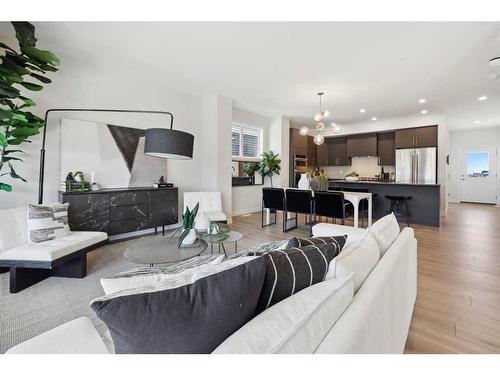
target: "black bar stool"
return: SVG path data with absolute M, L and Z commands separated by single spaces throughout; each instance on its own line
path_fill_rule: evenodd
M 384 196 L 390 201 L 390 207 L 387 213 L 393 212 L 396 216 L 406 217 L 407 226 L 410 226 L 409 221 L 409 214 L 407 202 L 413 197 L 409 196 L 403 196 L 388 195 Z

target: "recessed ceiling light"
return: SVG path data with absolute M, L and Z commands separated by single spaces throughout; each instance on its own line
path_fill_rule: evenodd
M 428 113 L 428 110 L 422 110 L 421 113 L 422 114 L 424 115 Z
M 360 113 L 364 113 L 367 111 L 364 109 L 360 109 L 359 111 Z
M 371 119 L 372 121 L 376 121 L 377 119 L 377 117 L 372 117 Z
M 478 124 L 482 122 L 480 120 L 476 120 L 475 123 L 476 124 Z
M 421 104 L 422 104 L 426 103 L 426 99 L 424 98 L 422 98 L 417 101 Z
M 488 97 L 486 96 L 479 96 L 478 99 L 478 101 L 483 101 L 488 99 Z

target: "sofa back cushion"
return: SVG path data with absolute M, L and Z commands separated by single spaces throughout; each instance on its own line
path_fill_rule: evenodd
M 26 207 L 0 210 L 0 253 L 25 244 L 28 242 L 28 235 L 27 212 Z
M 346 236 L 339 236 L 332 242 L 326 244 L 316 245 L 310 245 L 299 247 L 294 247 L 284 250 L 277 250 L 266 253 L 262 256 L 266 259 L 266 274 L 264 283 L 258 305 L 257 312 L 259 313 L 282 300 L 287 298 L 305 288 L 324 280 L 331 260 L 341 252 L 346 240 Z
M 371 233 L 367 232 L 364 238 L 360 241 L 349 245 L 336 257 L 332 261 L 325 279 L 339 278 L 343 279 L 353 273 L 354 291 L 356 293 L 372 270 L 377 264 L 380 258 L 380 251 L 377 242 Z
M 140 354 L 144 353 L 183 354 L 206 354 L 212 352 L 216 347 L 253 317 L 262 287 L 265 273 L 265 259 L 261 257 L 248 257 L 225 261 L 217 265 L 201 267 L 198 273 L 189 275 L 182 279 L 170 280 L 146 287 L 127 290 L 96 299 L 91 304 L 98 317 L 106 323 L 114 343 L 116 353 Z
M 394 213 L 390 213 L 376 221 L 368 230 L 372 233 L 377 242 L 381 252 L 381 256 L 383 256 L 387 250 L 400 234 L 400 228 Z
M 65 236 L 71 233 L 68 223 L 68 203 L 55 203 L 47 205 L 40 205 L 28 204 L 28 218 L 29 242 L 38 243 L 51 240 Z
M 335 323 L 351 302 L 353 297 L 353 288 L 352 277 L 344 279 L 326 280 L 307 288 L 272 306 L 249 322 L 228 338 L 215 350 L 213 354 L 261 354 L 270 353 L 293 354 L 310 354 L 314 353 Z

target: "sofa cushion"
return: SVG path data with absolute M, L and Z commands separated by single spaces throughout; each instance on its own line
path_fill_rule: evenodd
M 340 236 L 332 243 L 317 245 L 309 245 L 301 247 L 294 247 L 284 250 L 271 251 L 263 255 L 266 260 L 266 274 L 261 296 L 260 297 L 257 312 L 261 312 L 271 306 L 303 289 L 319 282 L 323 281 L 327 273 L 329 264 L 333 258 L 339 254 L 345 242 L 345 236 Z
M 339 237 L 333 236 L 322 236 L 306 238 L 296 237 L 292 237 L 289 241 L 289 248 L 294 247 L 300 247 L 310 245 L 318 245 L 338 242 L 339 238 L 343 236 L 341 240 L 345 245 L 346 241 L 345 234 L 340 234 Z
M 337 236 L 343 235 L 347 235 L 346 247 L 350 243 L 358 242 L 363 239 L 367 231 L 367 229 L 352 227 L 343 225 L 324 223 L 320 223 L 313 226 L 312 231 L 314 237 Z
M 400 228 L 394 213 L 391 213 L 378 220 L 371 226 L 367 229 L 372 233 L 378 244 L 381 252 L 381 256 L 383 256 L 387 250 L 399 235 L 400 231 Z
M 345 248 L 330 264 L 329 270 L 326 279 L 337 278 L 341 278 L 342 279 L 353 273 L 354 291 L 356 293 L 372 270 L 376 265 L 380 258 L 380 251 L 377 242 L 371 233 L 366 232 L 365 237 L 360 241 L 356 243 L 352 243 Z
M 293 354 L 310 354 L 314 353 L 337 320 L 341 316 L 352 300 L 353 296 L 353 287 L 352 276 L 345 279 L 326 280 L 307 288 L 272 306 L 250 321 L 227 339 L 215 350 L 213 354 L 261 354 L 270 353 Z
M 0 254 L 0 260 L 11 260 L 34 261 L 48 262 L 53 261 L 64 256 L 98 243 L 107 239 L 107 234 L 103 232 L 92 232 L 72 232 L 69 235 L 52 240 L 39 243 L 28 243 L 11 249 Z
M 28 204 L 28 219 L 29 241 L 34 243 L 38 243 L 62 237 L 71 234 L 68 223 L 68 203 L 54 203 L 49 205 L 40 205 Z
M 81 317 L 70 321 L 19 344 L 8 350 L 6 354 L 109 354 L 109 350 L 97 332 L 89 318 L 85 317 Z
M 174 280 L 170 280 L 146 287 L 127 290 L 96 299 L 91 304 L 98 317 L 106 323 L 113 339 L 116 353 L 210 353 L 228 337 L 253 317 L 265 275 L 265 259 L 261 257 L 245 257 L 223 262 L 217 265 L 200 267 L 199 272 Z
M 123 290 L 143 287 L 172 279 L 178 277 L 184 277 L 197 272 L 199 268 L 208 265 L 215 265 L 221 263 L 225 258 L 224 254 L 207 255 L 203 255 L 186 260 L 170 266 L 163 267 L 142 267 L 119 273 L 113 276 L 101 278 L 100 281 L 105 294 L 109 295 Z

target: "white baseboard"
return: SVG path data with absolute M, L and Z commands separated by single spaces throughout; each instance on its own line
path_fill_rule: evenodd
M 242 215 L 259 212 L 261 211 L 261 207 L 256 207 L 258 208 L 251 208 L 232 212 L 232 216 L 237 216 Z

